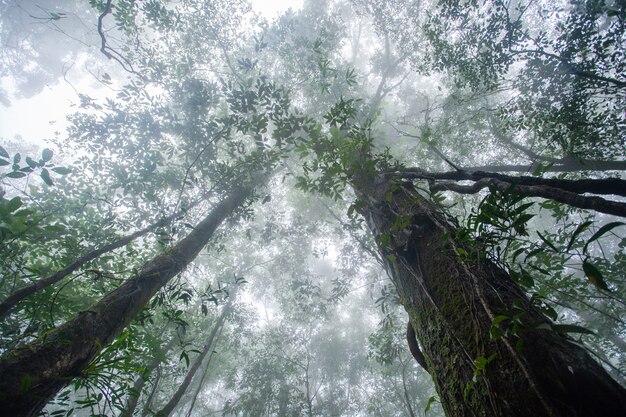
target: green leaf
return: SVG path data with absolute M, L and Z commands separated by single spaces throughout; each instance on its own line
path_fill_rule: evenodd
M 426 412 L 430 411 L 432 404 L 436 402 L 436 396 L 431 396 L 428 401 L 426 406 L 424 410 Z
M 587 334 L 596 335 L 593 331 L 581 326 L 569 324 L 553 324 L 552 327 L 555 331 L 562 333 L 572 333 Z
M 188 352 L 182 351 L 179 359 L 182 361 L 183 360 L 185 361 L 187 368 L 189 365 L 189 357 L 187 353 Z
M 52 159 L 53 155 L 53 151 L 50 149 L 46 148 L 42 150 L 42 159 L 45 163 L 46 162 Z
M 47 169 L 43 168 L 40 174 L 40 176 L 47 185 L 52 186 L 53 184 L 53 182 L 51 178 Z
M 600 237 L 608 232 L 614 228 L 622 225 L 626 225 L 626 223 L 620 222 L 611 222 L 601 227 L 586 243 L 583 248 L 583 253 L 586 253 L 588 245 L 592 242 L 600 238 Z
M 593 222 L 591 221 L 586 221 L 577 227 L 577 228 L 573 233 L 569 243 L 566 250 L 568 253 L 575 241 L 577 236 L 581 234 L 582 232 L 586 231 Z
M 52 171 L 58 174 L 62 175 L 66 175 L 72 172 L 71 171 L 69 168 L 63 167 L 54 167 L 56 168 L 52 168 Z
M 535 204 L 534 202 L 530 202 L 521 205 L 514 210 L 514 212 L 519 214 L 523 212 L 530 207 Z
M 25 177 L 26 175 L 25 173 L 17 171 L 14 171 L 7 174 L 6 173 L 6 177 L 15 179 Z
M 21 160 L 21 156 L 20 153 L 16 153 L 13 158 L 13 162 L 14 164 L 18 164 Z
M 22 202 L 20 198 L 18 197 L 14 197 L 8 202 L 7 207 L 6 207 L 9 213 L 13 212 L 20 208 L 22 206 Z
M 272 196 L 268 195 L 264 197 L 262 201 L 262 204 L 265 204 L 271 201 L 271 197 Z
M 4 159 L 0 159 L 0 166 L 5 166 L 10 164 L 10 162 Z
M 520 267 L 520 272 L 519 272 L 512 270 L 510 272 L 511 277 L 512 277 L 519 283 L 523 286 L 527 288 L 533 287 L 534 285 L 534 280 L 532 277 L 524 268 Z
M 35 161 L 31 158 L 27 156 L 25 159 L 26 163 L 28 164 L 30 168 L 36 168 L 38 165 L 36 161 Z
M 5 158 L 9 158 L 9 154 L 8 153 L 5 149 L 4 147 L 0 146 L 0 156 Z
M 495 317 L 494 318 L 492 321 L 492 326 L 495 326 L 504 321 L 510 318 L 509 316 L 505 315 L 499 315 Z
M 32 380 L 30 376 L 31 375 L 26 374 L 21 378 L 20 388 L 22 392 L 25 392 L 29 390 L 32 384 Z
M 531 251 L 525 256 L 524 261 L 525 263 L 527 259 L 532 257 L 538 254 L 543 252 L 545 250 L 541 247 L 540 247 Z
M 593 265 L 586 260 L 584 260 L 582 265 L 584 273 L 588 279 L 592 284 L 598 288 L 603 290 L 610 291 L 600 271 Z
M 380 236 L 380 243 L 381 247 L 390 247 L 391 245 L 391 237 L 389 234 L 385 233 L 381 233 Z
M 555 252 L 557 253 L 559 252 L 553 244 L 545 237 L 539 232 L 537 230 L 537 233 L 541 240 L 550 248 Z

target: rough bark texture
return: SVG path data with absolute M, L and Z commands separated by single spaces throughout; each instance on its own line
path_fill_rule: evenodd
M 557 164 L 541 167 L 544 172 L 564 172 L 587 171 L 621 171 L 626 170 L 626 161 L 613 161 L 579 160 L 571 159 L 561 159 Z M 535 163 L 530 165 L 490 165 L 467 167 L 462 167 L 468 171 L 479 171 L 502 172 L 534 172 L 539 166 Z
M 626 409 L 626 390 L 617 383 L 581 348 L 564 335 L 551 329 L 549 320 L 533 307 L 525 295 L 508 274 L 481 255 L 480 250 L 455 241 L 455 233 L 444 217 L 408 183 L 395 184 L 389 179 L 355 181 L 354 188 L 363 205 L 361 210 L 376 237 L 389 274 L 408 313 L 447 416 L 489 416 L 614 417 L 623 416 Z M 492 340 L 490 335 L 493 319 L 498 315 L 510 315 L 520 314 L 522 325 L 514 334 Z M 499 324 L 503 331 L 511 322 L 505 321 Z M 491 358 L 483 367 L 481 358 Z M 461 247 L 471 255 L 462 255 Z
M 227 217 L 251 195 L 250 188 L 243 188 L 230 194 L 214 207 L 212 211 L 202 220 L 190 234 L 168 250 L 145 264 L 138 274 L 125 282 L 90 308 L 46 335 L 31 343 L 4 354 L 0 361 L 0 409 L 4 415 L 17 417 L 24 416 L 36 416 L 56 393 L 73 378 L 81 375 L 81 371 L 94 359 L 102 347 L 113 341 L 133 319 L 156 292 L 173 277 L 184 270 L 206 244 L 218 226 Z
M 34 283 L 18 290 L 13 293 L 0 304 L 0 320 L 4 320 L 9 313 L 16 307 L 19 302 L 31 295 L 60 281 L 64 278 L 80 268 L 88 262 L 97 258 L 102 254 L 107 253 L 124 246 L 138 238 L 145 235 L 159 227 L 169 224 L 176 218 L 180 216 L 180 213 L 176 213 L 165 218 L 145 228 L 128 235 L 119 238 L 115 241 L 91 251 L 77 259 L 69 265 L 53 274 Z
M 410 320 L 407 325 L 407 329 L 406 336 L 409 349 L 413 357 L 424 370 L 429 373 L 428 366 L 419 346 L 413 326 Z

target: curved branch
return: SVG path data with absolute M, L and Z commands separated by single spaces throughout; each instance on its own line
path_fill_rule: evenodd
M 626 161 L 579 160 L 564 158 L 558 164 L 543 166 L 541 171 L 548 172 L 564 172 L 587 171 L 626 171 Z M 538 168 L 538 164 L 522 165 L 517 165 L 509 164 L 507 165 L 489 165 L 464 167 L 465 170 L 470 171 L 514 172 L 533 172 Z
M 511 184 L 530 186 L 545 186 L 559 189 L 577 194 L 589 193 L 596 194 L 609 194 L 613 195 L 626 196 L 626 181 L 619 178 L 589 179 L 583 179 L 575 180 L 551 178 L 542 178 L 526 176 L 511 176 L 492 172 L 480 171 L 469 171 L 465 169 L 461 171 L 435 173 L 425 171 L 419 168 L 407 168 L 399 170 L 385 172 L 388 175 L 401 178 L 414 179 L 439 180 L 451 180 L 458 181 L 465 180 L 478 181 L 487 178 L 493 178 Z
M 121 54 L 107 45 L 106 37 L 104 33 L 103 26 L 103 20 L 106 16 L 112 12 L 112 0 L 107 0 L 107 1 L 102 12 L 98 17 L 97 31 L 100 37 L 101 41 L 101 46 L 100 50 L 108 59 L 112 59 L 120 64 L 124 70 L 130 73 L 140 76 L 141 74 L 137 73 L 133 68 L 131 63 Z
M 435 183 L 430 186 L 431 191 L 443 191 L 447 190 L 465 194 L 473 194 L 486 187 L 493 186 L 502 192 L 511 191 L 518 194 L 549 199 L 574 207 L 610 214 L 622 217 L 626 217 L 626 203 L 612 201 L 606 200 L 600 197 L 590 196 L 582 196 L 576 193 L 553 187 L 542 185 L 531 185 L 533 186 L 515 184 L 512 188 L 510 183 L 494 178 L 484 178 L 477 181 L 472 185 L 468 186 L 461 185 L 454 182 Z

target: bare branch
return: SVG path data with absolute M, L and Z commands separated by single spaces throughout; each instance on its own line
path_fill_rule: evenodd
M 112 0 L 107 0 L 103 12 L 99 15 L 98 20 L 97 30 L 99 35 L 101 39 L 101 46 L 100 51 L 109 59 L 111 59 L 119 63 L 125 71 L 140 76 L 140 74 L 135 71 L 131 63 L 120 53 L 114 49 L 107 45 L 106 35 L 104 34 L 103 25 L 103 20 L 106 16 L 112 12 Z

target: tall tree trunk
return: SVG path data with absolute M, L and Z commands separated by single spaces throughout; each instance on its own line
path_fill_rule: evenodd
M 354 180 L 355 191 L 362 203 L 360 209 L 375 236 L 390 276 L 415 330 L 447 416 L 505 416 L 596 417 L 623 416 L 626 409 L 626 390 L 617 383 L 590 356 L 585 350 L 551 327 L 550 321 L 533 306 L 523 292 L 507 273 L 488 260 L 478 248 L 456 241 L 455 232 L 440 212 L 416 191 L 411 183 L 395 183 L 387 178 Z M 506 336 L 491 337 L 492 324 L 497 316 L 514 317 L 519 321 L 514 328 L 512 320 L 505 320 L 498 325 L 501 332 L 508 331 Z
M 73 378 L 77 377 L 102 348 L 114 340 L 141 310 L 154 294 L 172 278 L 185 269 L 207 243 L 218 226 L 251 195 L 252 187 L 244 187 L 228 194 L 183 240 L 145 264 L 141 270 L 90 308 L 46 335 L 31 343 L 8 352 L 0 358 L 0 409 L 4 414 L 17 417 L 26 416 L 36 416 L 56 393 Z
M 226 319 L 232 311 L 232 306 L 234 298 L 231 298 L 227 304 L 224 307 L 218 319 L 214 325 L 203 349 L 197 357 L 192 365 L 189 369 L 182 383 L 181 383 L 172 397 L 164 407 L 156 413 L 156 417 L 169 417 L 174 409 L 178 404 L 187 390 L 193 379 L 197 371 L 200 367 L 204 359 L 210 351 L 215 342 L 216 336 L 223 326 Z M 231 292 L 231 297 L 235 296 L 235 292 Z

